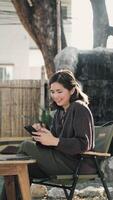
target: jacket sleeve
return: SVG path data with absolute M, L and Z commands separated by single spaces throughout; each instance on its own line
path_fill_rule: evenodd
M 68 129 L 69 124 L 64 128 L 64 133 L 60 138 L 60 140 L 56 149 L 66 154 L 73 155 L 79 154 L 80 153 L 91 149 L 93 140 L 92 134 L 93 136 L 93 129 L 92 118 L 91 114 L 88 109 L 83 109 L 85 108 L 78 110 L 79 111 L 74 114 L 72 123 L 70 127 L 70 129 Z M 69 131 L 73 132 L 73 134 L 71 133 L 66 134 L 69 137 L 65 137 L 65 134 L 68 131 L 69 133 Z
M 51 133 L 56 137 L 57 137 L 56 130 L 56 125 L 57 117 L 57 113 L 55 113 L 53 118 L 52 121 L 50 129 Z

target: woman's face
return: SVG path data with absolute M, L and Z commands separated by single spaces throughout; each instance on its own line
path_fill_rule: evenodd
M 65 87 L 61 84 L 57 82 L 55 82 L 51 84 L 50 89 L 51 97 L 55 103 L 59 106 L 62 106 L 64 109 L 65 110 L 69 107 L 70 103 L 70 97 L 72 94 L 72 89 L 70 92 L 68 89 L 64 88 Z

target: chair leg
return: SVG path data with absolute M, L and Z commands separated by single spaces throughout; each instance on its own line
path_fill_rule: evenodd
M 67 189 L 63 188 L 65 195 L 67 200 L 69 200 L 69 195 Z
M 83 157 L 80 157 L 80 159 L 78 163 L 78 166 L 76 167 L 76 171 L 75 171 L 73 183 L 70 189 L 70 194 L 68 195 L 68 199 L 66 200 L 72 200 L 74 193 L 75 189 L 79 176 L 80 168 L 82 160 L 83 162 Z
M 63 189 L 65 193 L 67 200 L 72 200 L 76 186 L 79 176 L 78 175 L 79 172 L 82 159 L 81 158 L 77 168 L 76 173 L 75 172 L 73 183 L 69 190 L 70 190 L 70 191 L 69 195 L 67 191 L 64 187 Z
M 76 176 L 76 178 L 74 180 L 72 187 L 70 191 L 69 198 L 68 200 L 72 200 L 74 193 L 76 185 L 78 180 L 78 176 Z
M 74 188 L 72 189 L 70 189 L 69 194 L 67 190 L 68 189 L 63 188 L 65 195 L 67 200 L 72 200 L 74 192 Z
M 98 173 L 102 183 L 106 193 L 108 200 L 112 200 L 110 193 L 108 189 L 108 186 L 107 186 L 105 178 L 103 173 L 100 168 L 99 164 L 96 157 L 95 158 L 94 157 L 95 161 L 98 171 Z

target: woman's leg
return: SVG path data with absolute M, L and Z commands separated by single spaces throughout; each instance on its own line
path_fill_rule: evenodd
M 60 153 L 53 148 L 47 147 L 36 143 L 32 141 L 24 141 L 20 146 L 18 153 L 23 154 L 25 154 L 32 157 L 32 158 L 37 160 L 38 161 L 34 164 L 30 164 L 29 167 L 30 178 L 31 177 L 37 177 L 37 178 L 41 176 L 41 177 L 46 175 L 46 176 L 58 174 L 71 174 L 73 171 L 65 164 L 63 160 L 66 159 L 64 155 Z
M 32 182 L 32 178 L 38 178 L 47 177 L 51 175 L 62 174 L 70 174 L 73 172 L 63 161 L 65 157 L 65 156 L 61 154 L 54 149 L 47 147 L 42 146 L 44 145 L 36 144 L 35 142 L 31 141 L 25 141 L 23 142 L 22 142 L 18 151 L 18 154 L 24 154 L 32 157 L 32 158 L 37 160 L 37 162 L 33 164 L 29 164 L 28 168 L 29 172 L 30 181 Z M 1 200 L 6 200 L 5 191 L 4 189 L 2 194 L 2 196 L 0 199 Z M 16 188 L 18 188 L 17 191 L 18 195 L 20 193 L 18 185 L 18 181 L 16 179 Z
M 40 178 L 47 177 L 47 175 L 41 168 L 39 164 L 40 155 L 38 154 L 40 154 L 38 149 L 36 143 L 32 141 L 26 141 L 22 142 L 19 149 L 17 153 L 19 154 L 23 154 L 27 155 L 36 160 L 38 161 L 35 163 L 29 164 L 28 167 L 29 175 L 30 179 L 35 178 Z

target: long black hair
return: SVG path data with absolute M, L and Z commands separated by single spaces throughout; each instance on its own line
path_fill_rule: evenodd
M 70 99 L 70 103 L 77 100 L 81 100 L 87 104 L 89 104 L 88 97 L 82 90 L 82 88 L 78 81 L 76 80 L 74 74 L 69 70 L 67 70 L 63 69 L 65 70 L 60 70 L 53 74 L 49 81 L 49 85 L 50 87 L 52 83 L 56 82 L 61 84 L 62 86 L 63 84 L 63 87 L 69 90 L 69 91 L 73 89 L 74 87 L 75 89 L 75 90 L 73 94 L 71 95 Z M 54 109 L 59 108 L 59 106 L 57 106 L 57 105 L 53 100 L 51 103 L 51 108 Z

